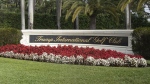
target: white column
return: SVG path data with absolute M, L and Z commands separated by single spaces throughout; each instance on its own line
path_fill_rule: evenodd
M 22 30 L 25 30 L 25 5 L 24 0 L 21 0 L 21 26 Z
M 34 19 L 33 12 L 33 2 L 35 1 L 31 0 L 28 0 L 28 6 L 29 4 L 28 11 L 28 29 L 33 29 L 33 23 Z

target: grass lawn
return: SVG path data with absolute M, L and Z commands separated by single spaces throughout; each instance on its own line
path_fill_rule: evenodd
M 123 67 L 112 67 L 94 66 L 74 65 L 64 64 L 46 63 L 42 62 L 38 62 L 30 61 L 20 60 L 5 58 L 0 57 L 0 84 L 150 84 L 150 67 L 143 68 Z

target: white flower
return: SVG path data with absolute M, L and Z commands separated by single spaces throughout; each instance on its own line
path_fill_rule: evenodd
M 141 58 L 138 60 L 139 66 L 146 67 L 147 65 L 147 61 L 143 58 Z
M 69 63 L 69 57 L 65 56 L 63 56 L 62 59 L 62 63 L 65 64 Z
M 69 62 L 70 64 L 74 64 L 76 60 L 75 56 L 73 55 L 69 57 Z
M 92 65 L 98 66 L 102 65 L 102 60 L 101 62 L 102 59 L 100 57 L 99 59 L 95 59 L 94 64 Z
M 85 64 L 88 65 L 94 65 L 94 61 L 95 61 L 94 57 L 90 56 L 88 56 L 85 60 Z
M 36 52 L 33 56 L 33 61 L 38 61 L 39 59 L 39 57 L 37 53 Z M 25 58 L 28 59 L 29 59 L 29 58 L 28 54 L 27 57 L 25 54 Z
M 54 59 L 55 59 L 55 63 L 62 63 L 62 56 L 60 55 L 56 55 Z
M 77 55 L 76 59 L 76 63 L 80 65 L 81 64 L 83 64 L 84 60 L 83 62 L 84 59 L 82 55 Z

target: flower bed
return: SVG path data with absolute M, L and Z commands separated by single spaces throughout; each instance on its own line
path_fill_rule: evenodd
M 87 65 L 104 66 L 126 66 L 141 67 L 145 67 L 147 66 L 147 62 L 146 61 L 142 56 L 136 55 L 131 55 L 123 54 L 123 53 L 111 50 L 107 50 L 103 49 L 102 50 L 86 47 L 86 48 L 75 46 L 74 47 L 70 45 L 68 46 L 63 46 L 59 45 L 56 47 L 55 45 L 54 47 L 50 46 L 27 46 L 19 44 L 17 45 L 9 45 L 1 46 L 0 49 L 0 56 L 6 57 L 9 58 L 13 58 L 27 60 L 39 61 L 46 62 L 58 63 L 69 64 L 78 64 Z

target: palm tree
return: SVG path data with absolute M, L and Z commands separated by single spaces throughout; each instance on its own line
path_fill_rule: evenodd
M 145 3 L 148 1 L 150 1 L 150 0 L 120 0 L 119 4 L 118 5 L 118 6 L 121 10 L 122 11 L 125 9 L 128 4 L 133 3 L 138 3 L 137 8 L 138 11 L 143 5 Z
M 79 17 L 77 16 L 74 22 L 74 29 L 77 29 L 78 31 L 79 27 Z
M 72 22 L 74 22 L 76 18 L 80 13 L 85 14 L 88 16 L 89 16 L 90 20 L 90 29 L 96 29 L 96 16 L 101 13 L 108 13 L 114 16 L 114 18 L 118 21 L 116 9 L 116 7 L 112 2 L 111 0 L 66 0 L 64 3 L 63 7 L 66 11 L 67 9 L 66 18 L 67 20 L 70 16 L 72 13 Z
M 126 29 L 131 29 L 131 15 L 130 11 L 131 7 L 130 9 L 130 4 L 138 3 L 137 8 L 137 10 L 141 10 L 140 9 L 143 5 L 145 2 L 150 1 L 150 0 L 120 0 L 119 5 L 118 3 L 118 8 L 120 8 L 122 12 L 123 11 L 125 10 L 126 12 Z
M 61 23 L 60 25 L 61 16 L 61 12 L 62 4 L 62 0 L 56 0 L 56 6 L 57 18 L 57 28 L 60 29 L 61 29 Z
M 23 0 L 21 0 L 21 18 L 22 30 L 26 29 L 25 28 L 25 1 Z
M 28 11 L 28 29 L 33 29 L 33 25 L 34 17 L 33 5 L 34 1 L 33 0 L 29 0 L 28 3 L 29 4 Z
M 137 8 L 138 11 L 143 5 L 143 4 L 149 1 L 150 1 L 150 0 L 139 0 Z
M 125 11 L 126 17 L 126 29 L 131 29 L 131 15 L 130 8 L 130 4 L 127 4 Z

